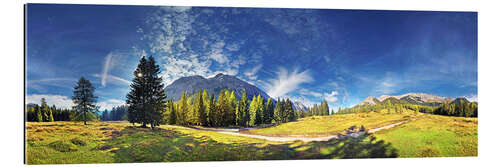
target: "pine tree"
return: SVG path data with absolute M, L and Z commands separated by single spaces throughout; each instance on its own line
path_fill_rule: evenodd
M 203 90 L 202 99 L 203 97 L 203 102 L 205 109 L 205 114 L 206 124 L 203 126 L 208 126 L 209 124 L 209 115 L 211 99 L 209 94 L 208 93 L 207 89 Z
M 283 106 L 280 99 L 279 98 L 276 104 L 276 107 L 274 109 L 274 119 L 276 123 L 276 124 L 280 124 L 284 122 L 283 117 Z
M 258 109 L 258 102 L 257 97 L 253 96 L 253 97 L 250 103 L 249 111 L 250 115 L 249 126 L 256 126 L 260 120 L 259 120 L 260 118 L 258 117 L 260 117 Z
M 129 110 L 128 118 L 130 122 L 135 123 L 133 122 L 141 123 L 142 127 L 146 127 L 146 124 L 150 124 L 153 131 L 154 127 L 158 126 L 164 122 L 163 117 L 165 109 L 165 102 L 166 96 L 161 76 L 159 76 L 160 72 L 160 69 L 158 65 L 157 66 L 154 59 L 151 55 L 149 58 L 142 57 L 139 64 L 134 72 L 134 76 L 135 76 L 131 85 L 131 89 L 127 96 L 127 102 L 130 106 L 128 112 Z
M 194 110 L 194 114 L 195 118 L 196 118 L 194 123 L 197 125 L 206 125 L 206 114 L 205 110 L 204 101 L 203 99 L 201 90 L 199 90 L 195 98 L 193 109 Z
M 248 101 L 246 91 L 244 91 L 238 105 L 237 110 L 237 115 L 236 119 L 237 121 L 237 125 L 242 126 L 247 126 L 248 124 Z
M 181 97 L 177 103 L 177 110 L 176 119 L 177 117 L 176 123 L 180 125 L 187 125 L 187 123 L 186 119 L 188 110 L 189 110 L 186 96 L 186 92 L 184 90 L 181 96 Z
M 211 95 L 209 109 L 207 115 L 208 115 L 208 119 L 207 121 L 209 126 L 216 126 L 216 100 L 214 95 Z
M 232 90 L 228 97 L 227 95 L 228 107 L 228 112 L 226 117 L 227 121 L 226 125 L 235 125 L 236 123 L 236 114 L 237 106 L 238 102 L 236 98 L 234 90 L 233 92 Z
M 272 123 L 273 118 L 274 114 L 274 104 L 271 98 L 269 98 L 266 103 L 265 106 L 264 119 L 264 123 L 268 124 Z
M 322 115 L 329 115 L 329 107 L 327 102 L 326 99 L 323 99 L 322 103 L 321 104 L 321 111 L 322 109 L 321 114 Z
M 38 105 L 35 106 L 36 117 L 36 121 L 39 122 L 43 122 L 43 119 L 41 107 Z
M 168 112 L 167 110 L 168 116 L 168 124 L 172 125 L 176 124 L 177 117 L 175 109 L 175 105 L 173 101 L 172 100 L 168 100 L 167 103 L 167 108 Z
M 285 108 L 286 122 L 293 121 L 297 120 L 296 119 L 293 108 L 292 103 L 288 98 L 285 103 Z
M 225 91 L 223 89 L 219 94 L 218 99 L 216 104 L 215 115 L 215 122 L 214 120 L 215 126 L 225 126 L 225 122 L 226 118 L 229 108 L 228 109 L 228 104 Z
M 257 124 L 262 124 L 264 119 L 264 101 L 262 97 L 261 95 L 260 97 L 260 93 L 257 97 L 257 107 L 258 119 Z
M 94 96 L 94 93 L 95 89 L 92 85 L 89 80 L 87 80 L 83 77 L 81 77 L 78 82 L 76 86 L 74 88 L 72 100 L 74 104 L 76 104 L 73 108 L 76 113 L 80 116 L 83 116 L 83 120 L 84 124 L 84 126 L 91 116 L 91 114 L 95 114 L 98 108 L 95 103 L 97 102 L 97 96 Z
M 53 114 L 53 110 L 50 108 L 48 108 L 48 122 L 53 122 L 54 121 Z
M 101 121 L 107 121 L 109 119 L 108 116 L 108 111 L 106 108 L 105 110 L 102 114 L 101 119 Z

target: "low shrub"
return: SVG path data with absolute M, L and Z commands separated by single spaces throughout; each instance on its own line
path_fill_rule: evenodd
M 71 143 L 75 144 L 76 145 L 85 146 L 86 144 L 86 142 L 78 138 L 73 138 L 72 140 L 71 138 Z
M 65 142 L 61 141 L 56 141 L 51 143 L 50 142 L 49 147 L 50 147 L 60 152 L 72 152 L 77 151 L 77 149 L 73 147 L 74 146 L 70 143 Z

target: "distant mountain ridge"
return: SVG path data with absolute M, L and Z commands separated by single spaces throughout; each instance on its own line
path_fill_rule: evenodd
M 368 97 L 358 104 L 358 106 L 367 105 L 373 105 L 381 103 L 386 103 L 389 101 L 394 104 L 397 103 L 406 103 L 415 104 L 426 105 L 435 106 L 443 103 L 448 102 L 448 103 L 453 101 L 453 99 L 448 97 L 443 97 L 431 94 L 421 93 L 408 93 L 406 94 L 393 96 L 387 95 L 382 95 L 379 97 L 375 98 L 371 96 Z
M 292 101 L 293 108 L 296 110 L 299 110 L 308 111 L 308 109 L 302 102 L 298 101 Z
M 187 95 L 191 95 L 195 93 L 200 90 L 207 90 L 209 94 L 213 94 L 217 96 L 221 90 L 228 89 L 235 91 L 235 96 L 239 99 L 241 98 L 243 91 L 246 91 L 248 99 L 252 99 L 253 96 L 261 95 L 265 99 L 271 98 L 268 94 L 255 86 L 237 78 L 237 77 L 220 73 L 215 76 L 211 78 L 205 78 L 199 75 L 184 77 L 179 78 L 166 87 L 165 90 L 168 98 L 173 98 L 171 99 L 178 100 L 182 96 L 182 92 L 185 91 Z

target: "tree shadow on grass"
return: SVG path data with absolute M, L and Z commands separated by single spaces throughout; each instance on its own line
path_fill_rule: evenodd
M 373 135 L 369 134 L 365 134 L 360 136 L 356 138 L 352 137 L 341 139 L 332 139 L 328 141 L 322 142 L 312 142 L 292 147 L 292 149 L 297 150 L 299 154 L 295 159 L 341 159 L 364 158 L 394 158 L 398 157 L 397 149 L 393 148 L 391 144 L 382 140 L 377 140 Z
M 310 143 L 299 142 L 280 144 L 270 144 L 263 146 L 256 143 L 226 143 L 218 142 L 206 136 L 198 137 L 194 137 L 174 130 L 160 129 L 153 131 L 135 127 L 127 127 L 122 130 L 119 135 L 110 140 L 106 141 L 104 148 L 114 152 L 114 158 L 116 162 L 155 162 L 178 161 L 184 162 L 191 161 L 227 161 L 250 160 L 282 160 L 305 159 L 321 159 L 344 158 L 386 158 L 397 157 L 397 152 L 391 145 L 370 135 L 364 135 L 357 138 L 348 138 L 341 140 L 333 140 L 321 142 L 308 142 Z

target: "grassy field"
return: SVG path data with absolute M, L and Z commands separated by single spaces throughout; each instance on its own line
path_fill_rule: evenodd
M 478 118 L 468 118 L 433 115 L 428 115 L 415 121 L 410 122 L 394 128 L 385 130 L 375 133 L 375 137 L 381 140 L 384 140 L 392 144 L 398 151 L 399 157 L 446 157 L 469 156 L 477 156 L 478 136 L 477 130 L 478 126 L 477 122 Z
M 248 130 L 244 133 L 257 134 L 269 136 L 285 136 L 294 135 L 317 136 L 335 135 L 336 134 L 345 132 L 345 130 L 353 126 L 359 127 L 363 126 L 367 129 L 371 129 L 395 123 L 414 118 L 420 115 L 420 113 L 394 114 L 383 114 L 372 112 L 368 113 L 346 114 L 342 115 L 320 116 L 307 117 L 295 122 L 291 122 L 268 128 Z
M 27 133 L 26 155 L 28 164 L 100 163 L 191 161 L 239 160 L 316 159 L 347 158 L 368 158 L 446 156 L 466 156 L 477 155 L 477 119 L 436 116 L 428 116 L 392 129 L 386 130 L 376 134 L 342 140 L 335 140 L 320 142 L 293 142 L 281 143 L 208 131 L 199 131 L 176 126 L 164 125 L 160 126 L 159 130 L 153 131 L 149 129 L 135 127 L 126 122 L 90 122 L 87 126 L 74 122 L 27 123 Z M 351 118 L 354 123 L 343 127 L 361 124 L 370 127 L 375 118 L 381 118 L 381 116 L 351 114 L 341 118 Z M 316 126 L 324 126 L 328 123 L 312 124 L 310 119 L 326 121 L 328 119 L 336 119 L 329 116 L 309 118 L 288 124 L 301 124 L 312 129 Z M 407 119 L 414 116 L 400 115 L 385 115 L 387 120 L 380 123 L 385 124 L 391 120 Z M 369 122 L 358 121 L 363 119 Z

